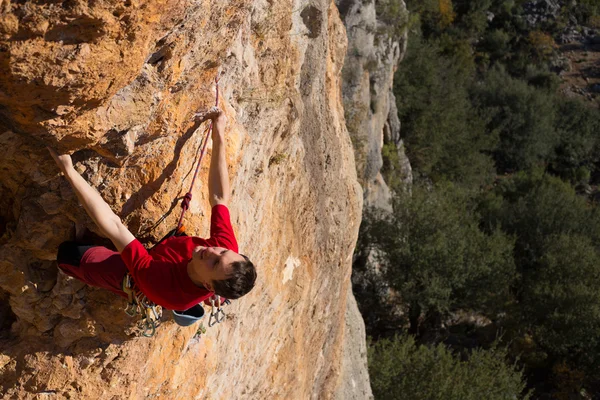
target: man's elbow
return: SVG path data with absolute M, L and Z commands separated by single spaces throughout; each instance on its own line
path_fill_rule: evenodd
M 106 233 L 109 238 L 111 238 L 116 235 L 118 235 L 121 230 L 125 228 L 125 227 L 120 218 L 115 215 L 111 215 L 106 221 L 101 228 Z
M 231 196 L 227 195 L 222 196 L 212 195 L 209 200 L 211 207 L 213 207 L 216 205 L 223 205 L 228 206 L 230 198 L 230 197 Z

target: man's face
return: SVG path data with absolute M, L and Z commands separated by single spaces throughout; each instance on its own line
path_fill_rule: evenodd
M 194 269 L 205 287 L 209 290 L 213 290 L 212 282 L 214 281 L 227 279 L 230 274 L 230 264 L 237 261 L 244 261 L 243 257 L 237 253 L 222 247 L 207 247 L 199 246 L 194 249 L 193 256 Z

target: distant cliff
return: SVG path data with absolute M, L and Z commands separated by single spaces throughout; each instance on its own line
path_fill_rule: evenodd
M 394 74 L 406 51 L 408 18 L 408 13 L 404 0 L 381 0 L 365 3 L 358 0 L 336 0 L 347 30 L 348 40 L 348 50 L 342 73 L 343 94 L 345 113 L 348 129 L 355 151 L 358 178 L 364 190 L 365 207 L 389 208 L 391 195 L 389 189 L 380 172 L 383 165 L 382 152 L 384 144 L 391 144 L 398 152 L 398 157 L 401 170 L 398 174 L 407 183 L 412 182 L 412 170 L 408 159 L 405 154 L 400 134 L 400 122 L 397 115 L 396 100 L 392 90 Z
M 362 322 L 350 290 L 351 261 L 361 216 L 363 194 L 357 179 L 352 144 L 346 128 L 340 81 L 347 48 L 346 33 L 335 4 L 327 1 L 222 1 L 194 0 L 73 2 L 1 2 L 0 43 L 0 229 L 0 391 L 10 398 L 33 398 L 43 394 L 63 398 L 257 398 L 364 398 L 370 396 Z M 186 192 L 202 132 L 189 132 L 192 114 L 198 108 L 210 106 L 214 100 L 214 77 L 220 74 L 221 104 L 229 118 L 227 151 L 233 188 L 232 217 L 242 252 L 252 257 L 260 272 L 256 290 L 227 309 L 230 319 L 195 339 L 195 328 L 180 328 L 168 318 L 152 340 L 128 335 L 135 322 L 123 313 L 124 301 L 108 292 L 87 287 L 57 272 L 54 255 L 59 242 L 73 238 L 75 223 L 95 229 L 45 150 L 46 144 L 74 154 L 76 166 L 136 235 L 150 244 L 174 226 L 180 209 L 175 201 Z M 205 162 L 186 222 L 190 234 L 208 235 L 207 166 Z M 371 88 L 383 96 L 376 103 L 377 126 L 385 124 L 389 111 L 388 86 Z M 392 46 L 386 66 L 399 58 L 399 47 Z M 381 77 L 389 83 L 391 71 Z

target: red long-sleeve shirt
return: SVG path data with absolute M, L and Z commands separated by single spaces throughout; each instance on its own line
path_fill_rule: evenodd
M 187 274 L 187 266 L 192 257 L 193 249 L 197 246 L 220 246 L 238 253 L 238 246 L 230 220 L 229 209 L 223 205 L 217 205 L 212 208 L 210 232 L 210 238 L 206 239 L 188 236 L 172 237 L 157 245 L 149 253 L 137 239 L 128 244 L 120 254 L 134 281 L 141 291 L 152 301 L 168 309 L 175 310 L 185 310 L 199 303 L 213 295 L 213 293 L 202 287 L 195 285 Z

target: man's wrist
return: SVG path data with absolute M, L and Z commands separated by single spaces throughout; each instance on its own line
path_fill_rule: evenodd
M 212 137 L 213 141 L 218 141 L 222 142 L 225 140 L 225 136 L 224 133 L 218 130 L 214 130 L 212 134 Z
M 71 166 L 69 167 L 65 167 L 63 171 L 63 175 L 64 174 L 66 178 L 70 179 L 76 175 L 78 175 L 78 172 L 73 168 L 75 167 Z

